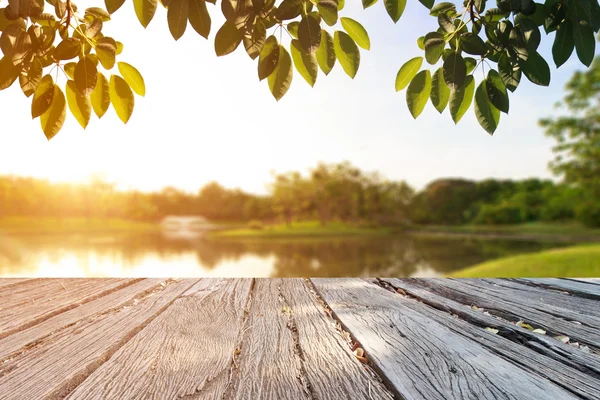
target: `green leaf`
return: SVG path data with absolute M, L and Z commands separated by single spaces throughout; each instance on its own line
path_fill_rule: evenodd
M 176 41 L 184 35 L 187 26 L 188 18 L 188 0 L 171 0 L 168 7 L 167 13 L 167 17 L 169 29 L 172 36 Z
M 502 112 L 508 113 L 509 109 L 509 99 L 506 87 L 499 73 L 495 70 L 491 69 L 488 73 L 486 81 L 486 88 L 488 97 L 491 102 L 494 106 L 496 108 Z
M 505 53 L 503 53 L 500 58 L 498 62 L 498 69 L 502 80 L 507 89 L 514 92 L 518 86 L 521 76 L 521 71 L 518 65 L 512 63 L 509 56 Z
M 433 7 L 435 0 L 419 0 L 420 3 L 424 5 L 427 9 L 431 9 Z
M 453 52 L 448 55 L 443 65 L 443 76 L 446 83 L 451 90 L 455 90 L 463 85 L 465 81 L 467 74 L 467 66 L 464 59 L 457 52 Z
M 84 18 L 88 19 L 92 21 L 97 18 L 100 18 L 103 22 L 110 21 L 110 14 L 105 10 L 101 8 L 97 7 L 90 7 L 85 10 L 84 14 Z
M 98 72 L 97 75 L 97 83 L 94 89 L 91 94 L 91 101 L 95 114 L 100 118 L 105 114 L 108 109 L 110 105 L 110 95 L 109 82 L 107 79 L 102 73 Z
M 327 25 L 332 26 L 336 24 L 338 19 L 338 3 L 333 0 L 319 0 L 317 4 L 317 8 L 321 16 Z
M 109 14 L 113 14 L 115 12 L 124 4 L 125 0 L 105 0 L 105 5 L 107 10 Z
M 66 64 L 63 67 L 66 74 L 70 79 L 74 79 L 74 73 L 77 63 L 73 62 L 70 62 Z
M 473 55 L 484 55 L 487 53 L 488 49 L 485 43 L 479 36 L 469 32 L 462 35 L 460 39 L 460 46 L 462 50 L 466 53 Z
M 595 50 L 595 36 L 593 31 L 588 25 L 584 25 L 577 23 L 573 25 L 574 40 L 574 44 L 576 51 L 578 57 L 581 62 L 588 67 L 590 66 L 594 58 Z
M 153 18 L 155 14 L 157 6 L 157 0 L 133 0 L 135 12 L 138 19 L 145 29 L 149 24 Z
M 243 40 L 244 46 L 250 58 L 254 60 L 258 57 L 266 39 L 266 28 L 261 20 L 257 20 L 252 31 L 251 35 L 245 34 Z
M 474 89 L 474 80 L 472 75 L 468 75 L 465 80 L 465 82 L 462 86 L 455 90 L 451 92 L 450 97 L 450 113 L 453 120 L 456 125 L 459 122 L 471 105 L 473 99 Z
M 321 42 L 319 48 L 316 53 L 317 62 L 322 71 L 326 74 L 327 76 L 334 66 L 336 61 L 336 57 L 333 38 L 327 31 L 323 30 L 321 32 Z
M 19 70 L 13 63 L 11 57 L 4 57 L 0 59 L 0 90 L 6 89 L 12 85 L 15 82 L 19 75 Z
M 91 115 L 91 110 L 92 108 L 90 99 L 86 96 L 84 96 L 77 90 L 75 82 L 69 79 L 66 86 L 66 93 L 67 103 L 71 112 L 79 123 L 85 130 L 89 122 Z
M 280 52 L 279 47 L 280 47 L 275 36 L 271 34 L 267 39 L 264 44 L 259 56 L 258 69 L 258 76 L 261 81 L 271 75 L 274 71 L 278 63 Z
M 360 63 L 360 52 L 358 47 L 351 37 L 343 31 L 334 31 L 334 49 L 336 57 L 346 74 L 352 78 L 354 78 L 358 70 Z
M 436 64 L 439 60 L 443 52 L 446 43 L 444 37 L 444 35 L 438 32 L 430 32 L 424 37 L 425 58 L 429 64 Z
M 475 95 L 475 114 L 480 125 L 491 135 L 494 133 L 498 126 L 500 118 L 500 111 L 496 108 L 494 106 L 489 99 L 486 88 L 486 82 L 484 79 L 477 88 Z
M 321 30 L 319 22 L 313 15 L 309 14 L 302 18 L 299 24 L 298 31 L 298 39 L 301 44 L 307 53 L 312 53 L 316 52 L 319 47 L 321 39 Z
M 215 38 L 215 43 L 214 43 L 216 55 L 219 56 L 223 56 L 231 53 L 236 50 L 239 45 L 243 39 L 241 31 L 237 29 L 234 21 L 226 21 L 217 32 Z
M 418 47 L 422 50 L 425 50 L 424 44 L 425 36 L 422 36 L 417 39 L 417 43 Z
M 557 31 L 553 45 L 552 50 L 553 59 L 557 68 L 564 64 L 570 57 L 574 50 L 574 46 L 573 25 L 569 20 L 565 20 L 562 24 L 557 27 Z
M 530 54 L 527 60 L 523 64 L 523 72 L 528 79 L 533 83 L 537 85 L 544 86 L 549 86 L 551 76 L 549 67 L 547 63 L 543 57 L 539 53 L 535 52 Z
M 454 3 L 448 2 L 441 2 L 433 6 L 430 10 L 430 15 L 436 17 L 437 17 L 439 13 L 446 13 L 454 11 L 455 13 L 456 9 L 456 5 Z
M 482 14 L 485 9 L 486 4 L 487 0 L 474 0 L 474 5 L 476 10 L 478 14 Z
M 301 0 L 283 0 L 275 12 L 275 16 L 281 21 L 293 19 L 297 17 L 301 14 L 302 10 L 302 4 L 303 4 Z
M 42 64 L 38 57 L 35 57 L 32 62 L 31 65 L 27 71 L 23 72 L 19 75 L 19 82 L 22 90 L 26 97 L 33 95 L 42 78 L 43 70 Z
M 190 24 L 195 31 L 200 35 L 206 39 L 208 39 L 211 27 L 211 19 L 207 9 L 205 0 L 190 0 L 189 5 L 188 17 Z
M 136 68 L 129 64 L 125 62 L 120 62 L 117 64 L 120 73 L 124 79 L 135 93 L 143 97 L 146 91 L 144 79 L 140 73 Z
M 47 111 L 51 104 L 54 93 L 54 83 L 51 75 L 47 74 L 42 79 L 38 85 L 34 93 L 32 101 L 31 111 L 32 115 L 32 119 L 39 117 Z
M 270 90 L 275 99 L 278 101 L 282 98 L 289 89 L 293 76 L 291 56 L 283 46 L 278 46 L 279 50 L 278 62 L 273 73 L 269 75 L 267 79 Z
M 437 19 L 438 17 L 438 23 L 441 28 L 447 33 L 453 33 L 456 29 L 455 25 L 454 24 L 448 15 L 444 13 L 439 13 Z
M 53 52 L 53 56 L 55 60 L 68 60 L 72 59 L 76 57 L 80 54 L 81 48 L 81 43 L 78 39 L 70 37 L 60 42 Z
M 388 14 L 395 23 L 400 19 L 405 9 L 406 5 L 406 0 L 384 0 L 385 7 Z
M 63 126 L 66 115 L 66 103 L 64 94 L 58 85 L 52 85 L 52 89 L 53 93 L 50 104 L 46 111 L 40 116 L 40 122 L 43 131 L 48 140 L 52 139 L 60 130 Z
M 367 32 L 361 24 L 354 20 L 350 18 L 346 17 L 342 17 L 340 20 L 342 27 L 353 40 L 357 45 L 367 50 L 370 50 L 370 39 Z
M 375 4 L 378 1 L 376 0 L 362 0 L 363 9 L 367 9 L 368 8 Z
M 477 64 L 477 60 L 471 57 L 466 57 L 465 56 L 464 61 L 466 65 L 466 74 L 470 74 L 476 68 Z
M 344 10 L 343 9 L 345 5 L 345 0 L 339 0 L 338 3 L 338 11 Z
M 404 89 L 411 81 L 415 76 L 420 69 L 422 65 L 423 61 L 423 57 L 416 57 L 407 61 L 399 70 L 397 74 L 395 82 L 395 86 L 396 92 Z
M 113 38 L 109 37 L 102 37 L 96 41 L 95 50 L 99 60 L 103 67 L 108 70 L 113 68 L 116 60 L 116 56 L 117 46 L 116 42 Z
M 430 96 L 432 84 L 430 70 L 423 70 L 416 75 L 409 84 L 406 94 L 406 98 L 408 109 L 415 120 L 422 112 Z
M 306 52 L 299 42 L 299 41 L 294 39 L 291 43 L 291 55 L 296 69 L 311 87 L 313 87 L 316 81 L 318 73 L 318 68 L 316 56 L 315 54 L 311 54 Z
M 432 82 L 430 98 L 432 103 L 438 112 L 441 114 L 446 107 L 448 103 L 450 94 L 450 90 L 446 84 L 443 74 L 443 68 L 439 68 L 432 76 Z
M 109 86 L 109 92 L 110 100 L 119 118 L 123 123 L 127 123 L 133 113 L 134 105 L 134 96 L 130 87 L 124 79 L 116 75 L 111 75 Z
M 78 89 L 82 94 L 86 96 L 91 94 L 94 89 L 96 85 L 97 79 L 97 68 L 93 61 L 91 60 L 89 56 L 86 56 L 82 58 L 81 57 L 74 70 L 74 80 Z
M 526 45 L 529 52 L 536 51 L 541 41 L 541 35 L 538 26 L 532 21 L 528 19 L 524 19 L 518 22 L 520 23 L 514 28 L 522 35 L 523 41 Z
M 503 11 L 497 8 L 490 8 L 485 14 L 485 20 L 489 23 L 498 22 L 503 19 L 507 17 L 510 13 L 510 12 Z
M 294 37 L 292 38 L 298 39 L 298 31 L 299 21 L 293 21 L 288 24 L 287 27 L 288 32 Z

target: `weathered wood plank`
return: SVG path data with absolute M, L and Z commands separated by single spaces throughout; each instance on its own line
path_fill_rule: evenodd
M 184 398 L 221 399 L 226 387 L 236 344 L 243 322 L 245 304 L 251 288 L 252 279 L 202 279 L 185 293 L 76 388 L 67 398 L 72 399 L 169 399 Z
M 366 281 L 354 279 L 313 279 L 318 291 L 340 320 L 365 348 L 366 354 L 385 375 L 404 399 L 472 399 L 476 398 L 495 399 L 572 399 L 577 398 L 556 385 L 513 364 L 493 353 L 481 345 L 458 334 L 439 322 L 415 311 L 404 302 L 408 300 Z
M 486 286 L 489 288 L 500 291 L 505 294 L 504 297 L 509 298 L 515 297 L 527 299 L 527 301 L 536 302 L 540 304 L 547 304 L 555 308 L 559 308 L 562 315 L 568 316 L 561 311 L 566 309 L 569 314 L 573 315 L 573 319 L 583 323 L 589 317 L 595 317 L 586 323 L 590 326 L 597 326 L 600 330 L 600 302 L 587 298 L 576 297 L 560 292 L 546 289 L 542 287 L 526 285 L 512 280 L 504 279 L 481 279 L 479 280 L 469 280 L 467 283 L 475 282 L 488 283 L 493 286 Z
M 418 281 L 419 285 L 426 287 L 443 296 L 465 304 L 480 307 L 493 314 L 515 322 L 521 319 L 536 328 L 540 328 L 554 335 L 565 335 L 576 341 L 600 349 L 600 330 L 584 325 L 579 325 L 572 322 L 555 316 L 547 312 L 535 309 L 532 304 L 519 304 L 518 299 L 508 298 L 487 291 L 480 287 L 476 288 L 466 283 L 474 279 L 450 279 L 426 278 Z
M 226 399 L 271 399 L 275 400 L 318 399 L 368 399 L 370 395 L 378 399 L 392 398 L 383 384 L 376 380 L 356 358 L 327 318 L 316 299 L 302 279 L 256 279 L 245 331 L 238 358 Z
M 512 280 L 530 285 L 544 287 L 552 289 L 567 291 L 576 296 L 588 298 L 596 300 L 600 300 L 600 286 L 594 282 L 583 282 L 570 279 L 550 278 L 521 278 Z
M 119 308 L 150 290 L 156 287 L 165 280 L 157 279 L 145 279 L 127 286 L 75 308 L 59 314 L 31 327 L 21 331 L 17 334 L 0 339 L 0 364 L 3 360 L 12 356 L 16 353 L 34 345 L 38 341 L 58 330 L 84 319 L 109 310 Z
M 27 328 L 84 303 L 88 302 L 134 282 L 136 280 L 110 278 L 112 279 L 55 279 L 43 286 L 30 288 L 20 284 L 17 292 L 0 306 L 0 339 Z
M 180 295 L 196 282 L 196 280 L 183 280 L 169 283 L 163 288 L 147 295 L 137 303 L 87 319 L 62 330 L 39 342 L 31 349 L 3 362 L 0 366 L 0 392 L 3 400 L 22 399 L 51 399 L 64 397 L 117 350 L 170 305 Z
M 501 355 L 533 373 L 540 375 L 586 399 L 600 399 L 600 358 L 583 352 L 561 342 L 489 316 L 449 299 L 443 297 L 415 284 L 413 279 L 382 278 L 395 288 L 399 288 L 409 295 L 424 303 L 416 301 L 406 303 L 414 309 L 443 323 L 451 329 L 481 344 L 496 353 Z M 500 330 L 497 335 L 485 332 L 486 327 Z M 431 307 L 446 313 L 446 315 L 440 315 L 431 311 Z M 459 316 L 461 321 L 451 317 L 449 313 Z
M 0 278 L 0 288 L 2 288 L 20 283 L 24 283 L 26 282 L 35 280 L 37 278 Z
M 469 286 L 480 295 L 485 296 L 502 299 L 525 309 L 535 310 L 559 318 L 578 322 L 600 331 L 600 317 L 596 316 L 599 312 L 599 302 L 588 299 L 577 299 L 574 301 L 572 296 L 567 295 L 555 292 L 521 285 L 519 288 L 509 287 L 510 282 L 506 285 L 502 284 L 502 280 L 470 279 L 459 279 L 458 282 Z

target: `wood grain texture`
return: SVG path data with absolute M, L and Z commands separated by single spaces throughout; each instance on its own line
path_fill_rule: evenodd
M 183 280 L 169 283 L 163 288 L 146 296 L 138 302 L 79 322 L 54 334 L 48 338 L 39 342 L 36 346 L 12 359 L 7 360 L 0 365 L 0 392 L 3 400 L 40 399 L 57 399 L 65 396 L 142 328 L 172 303 L 175 299 L 197 281 L 195 280 Z
M 284 300 L 291 310 L 291 320 L 298 331 L 298 347 L 302 350 L 304 371 L 310 383 L 313 395 L 318 399 L 393 399 L 393 394 L 389 392 L 376 376 L 374 372 L 358 360 L 334 325 L 332 319 L 325 314 L 322 306 L 316 302 L 316 294 L 305 284 L 303 279 L 280 279 L 280 287 Z
M 421 286 L 426 287 L 439 294 L 467 305 L 473 305 L 485 309 L 492 314 L 499 316 L 516 323 L 520 318 L 535 328 L 540 328 L 554 335 L 565 335 L 574 340 L 600 349 L 600 328 L 583 325 L 579 325 L 552 313 L 551 307 L 538 307 L 537 302 L 530 302 L 518 297 L 505 296 L 498 292 L 477 284 L 475 279 L 449 279 L 428 278 L 417 281 Z
M 226 387 L 237 339 L 243 322 L 244 308 L 251 286 L 251 279 L 202 279 L 179 298 L 76 388 L 67 398 L 72 399 L 193 399 L 221 399 Z
M 384 278 L 384 282 L 388 282 L 395 288 L 399 288 L 416 299 L 405 303 L 423 314 L 443 323 L 454 331 L 484 346 L 534 374 L 538 374 L 586 399 L 600 399 L 600 358 L 583 352 L 559 341 L 483 314 L 452 300 L 445 298 L 415 284 L 416 279 L 404 279 Z M 485 331 L 486 326 L 500 331 L 496 335 Z M 452 318 L 451 314 L 457 315 L 460 319 Z
M 38 279 L 40 278 L 0 278 L 0 289 L 2 289 L 6 286 L 14 285 L 19 283 L 23 283 L 33 281 Z
M 530 285 L 544 287 L 554 289 L 567 291 L 576 296 L 588 298 L 596 300 L 600 300 L 600 285 L 596 282 L 585 282 L 580 280 L 553 278 L 537 278 L 533 279 L 529 278 L 523 278 L 521 279 L 512 279 L 515 281 Z
M 477 343 L 453 331 L 443 324 L 416 311 L 406 304 L 407 300 L 376 285 L 358 279 L 313 279 L 316 288 L 340 320 L 363 345 L 367 356 L 387 377 L 404 399 L 507 399 L 572 399 L 577 398 L 550 382 L 511 363 Z
M 157 287 L 164 280 L 158 279 L 144 279 L 140 281 L 127 286 L 94 300 L 67 311 L 59 314 L 31 327 L 21 331 L 16 334 L 0 339 L 0 363 L 5 359 L 32 346 L 38 341 L 63 328 L 82 320 L 112 309 L 119 308 L 129 301 L 133 301 L 147 291 Z
M 73 308 L 78 305 L 95 299 L 134 282 L 132 279 L 80 279 L 75 278 L 71 279 L 54 279 L 35 281 L 28 284 L 4 287 L 0 297 L 0 339 L 31 326 L 53 316 Z

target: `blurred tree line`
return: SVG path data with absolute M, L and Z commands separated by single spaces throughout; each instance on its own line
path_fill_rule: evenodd
M 306 175 L 296 172 L 274 175 L 268 195 L 262 196 L 246 193 L 238 189 L 228 189 L 215 182 L 207 184 L 196 193 L 189 193 L 173 188 L 166 188 L 159 192 L 150 193 L 118 190 L 112 184 L 96 179 L 85 185 L 50 183 L 39 179 L 18 177 L 0 177 L 0 216 L 118 218 L 142 221 L 158 221 L 166 215 L 201 215 L 213 221 L 230 222 L 253 221 L 255 225 L 278 222 L 290 224 L 299 220 L 317 220 L 324 225 L 334 221 L 370 226 L 418 224 L 456 225 L 469 223 L 488 224 L 514 224 L 536 221 L 559 221 L 577 219 L 591 226 L 600 226 L 600 220 L 590 218 L 589 201 L 583 203 L 585 188 L 571 184 L 558 184 L 549 180 L 529 179 L 519 181 L 490 179 L 477 182 L 463 179 L 437 179 L 418 192 L 403 181 L 389 181 L 375 173 L 364 172 L 345 161 L 339 164 L 320 164 Z

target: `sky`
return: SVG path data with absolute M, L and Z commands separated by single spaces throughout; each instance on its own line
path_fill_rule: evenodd
M 0 175 L 32 176 L 55 181 L 84 182 L 96 175 L 123 188 L 151 191 L 170 186 L 191 192 L 212 181 L 258 194 L 265 193 L 273 172 L 307 171 L 319 162 L 335 163 L 347 160 L 365 171 L 378 171 L 387 179 L 404 180 L 417 189 L 440 177 L 501 178 L 552 177 L 546 166 L 552 156 L 552 143 L 537 124 L 538 119 L 557 114 L 554 104 L 562 98 L 564 85 L 574 71 L 585 68 L 574 56 L 557 71 L 550 60 L 552 78 L 550 87 L 534 86 L 524 76 L 515 94 L 511 95 L 509 116 L 502 114 L 499 128 L 492 137 L 479 127 L 472 108 L 455 127 L 447 109 L 440 115 L 429 102 L 419 119 L 414 120 L 408 111 L 405 91 L 395 93 L 394 82 L 397 71 L 404 62 L 423 53 L 415 44 L 418 37 L 437 28 L 437 22 L 418 1 L 411 0 L 397 25 L 387 16 L 382 1 L 364 11 L 357 1 L 348 2 L 340 15 L 354 18 L 364 25 L 371 37 L 371 51 L 361 50 L 360 68 L 354 80 L 345 75 L 338 62 L 328 77 L 320 72 L 314 88 L 310 87 L 295 70 L 291 89 L 278 103 L 272 96 L 265 81 L 259 82 L 255 63 L 247 55 L 242 44 L 233 54 L 217 58 L 214 51 L 214 37 L 223 20 L 220 10 L 207 3 L 214 20 L 208 42 L 189 27 L 178 42 L 168 32 L 165 9 L 160 6 L 153 21 L 145 30 L 136 19 L 132 4 L 129 0 L 104 26 L 104 34 L 124 43 L 124 52 L 116 59 L 136 66 L 145 78 L 146 97 L 136 97 L 134 114 L 125 126 L 111 108 L 101 120 L 94 116 L 84 131 L 69 113 L 62 131 L 49 142 L 41 131 L 39 119 L 31 120 L 30 103 L 16 84 L 0 93 Z M 541 53 L 549 57 L 553 37 L 542 34 Z

